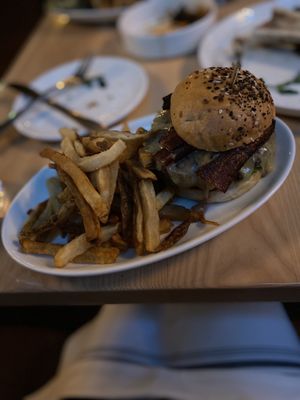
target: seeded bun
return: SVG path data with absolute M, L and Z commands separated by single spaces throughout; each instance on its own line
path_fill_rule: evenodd
M 177 85 L 171 97 L 171 105 L 170 109 L 172 123 L 178 135 L 188 143 L 199 149 L 216 152 L 225 151 L 255 141 L 271 125 L 275 115 L 275 107 L 271 96 L 264 82 L 247 71 L 230 67 L 216 67 L 195 71 Z

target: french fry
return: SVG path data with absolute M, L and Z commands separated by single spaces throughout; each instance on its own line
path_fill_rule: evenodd
M 34 225 L 46 207 L 47 203 L 47 200 L 38 204 L 35 209 L 34 209 L 29 212 L 27 220 L 21 230 L 19 234 L 19 240 L 21 240 L 25 238 L 30 238 L 34 239 L 36 238 L 36 234 L 32 232 L 32 229 Z
M 204 215 L 203 208 L 198 205 L 193 207 L 191 210 L 179 205 L 173 204 L 168 204 L 160 210 L 160 216 L 163 217 L 168 218 L 174 221 L 185 221 L 189 219 L 192 222 L 200 222 L 204 224 L 209 224 L 217 226 L 220 225 L 214 221 L 207 220 Z
M 173 225 L 172 221 L 170 219 L 166 218 L 161 218 L 160 221 L 160 226 L 159 224 L 160 230 L 160 234 L 164 234 L 168 233 L 172 229 Z
M 138 184 L 141 197 L 144 221 L 144 238 L 145 246 L 146 250 L 150 252 L 154 252 L 160 243 L 159 221 L 159 217 L 158 212 L 156 208 L 156 198 L 154 189 L 153 184 L 151 180 L 141 180 Z
M 45 225 L 45 224 L 48 225 L 49 221 L 52 219 L 55 214 L 53 212 L 52 202 L 52 198 L 50 197 L 47 202 L 46 206 L 35 222 L 32 226 L 32 230 L 33 232 L 37 232 L 39 229 L 39 227 Z
M 150 179 L 154 181 L 158 180 L 157 179 L 156 175 L 151 171 L 150 170 L 145 168 L 137 162 L 133 160 L 128 160 L 127 159 L 126 164 L 139 179 Z
M 164 217 L 174 221 L 185 221 L 190 218 L 191 214 L 190 210 L 182 206 L 174 204 L 166 204 L 160 211 L 160 217 Z
M 49 194 L 49 201 L 51 198 L 51 207 L 52 211 L 54 214 L 58 212 L 60 208 L 60 203 L 58 197 L 62 192 L 63 190 L 62 184 L 58 178 L 59 177 L 52 177 L 48 179 L 46 183 L 48 192 Z
M 61 149 L 64 155 L 71 159 L 74 163 L 78 164 L 80 160 L 80 158 L 76 151 L 74 147 L 74 141 L 73 141 L 67 136 L 63 138 L 63 139 L 61 142 Z
M 144 221 L 142 205 L 139 190 L 137 181 L 134 182 L 133 191 L 134 208 L 133 231 L 133 239 L 136 252 L 138 255 L 142 255 L 145 253 L 144 238 Z
M 83 145 L 80 140 L 76 139 L 74 142 L 74 147 L 79 157 L 85 157 L 87 154 L 85 149 Z
M 61 247 L 55 255 L 54 259 L 54 263 L 56 267 L 61 268 L 77 257 L 84 253 L 89 249 L 95 245 L 92 242 L 88 241 L 85 232 L 71 241 L 65 245 Z M 117 226 L 112 227 L 105 227 L 108 229 L 103 229 L 103 233 L 100 239 L 97 243 L 97 245 L 110 239 L 112 235 L 116 233 Z
M 61 128 L 60 127 L 59 132 L 63 139 L 67 137 L 73 141 L 77 139 L 78 136 L 76 131 L 74 129 L 68 128 Z
M 79 210 L 82 217 L 83 222 L 87 240 L 90 241 L 97 239 L 100 239 L 101 232 L 100 223 L 98 218 L 94 211 L 86 201 L 70 177 L 63 171 L 58 168 L 58 172 L 61 179 L 66 185 L 72 194 L 75 202 Z
M 128 132 L 114 131 L 115 130 L 106 131 L 104 130 L 99 132 L 95 132 L 90 135 L 93 137 L 99 137 L 107 139 L 113 143 L 118 140 L 122 140 L 126 145 L 126 151 L 124 151 L 119 159 L 120 162 L 124 162 L 124 161 L 133 157 L 136 153 L 139 148 L 149 136 L 149 133 L 141 134 L 133 134 Z
M 123 240 L 119 233 L 115 233 L 111 238 L 110 241 L 113 246 L 113 247 L 117 247 L 118 249 L 122 251 L 126 251 L 128 248 L 129 247 L 127 242 Z
M 118 140 L 107 150 L 97 154 L 95 154 L 81 158 L 77 161 L 77 164 L 83 172 L 92 172 L 99 169 L 104 167 L 118 160 L 126 148 L 125 144 L 122 140 Z
M 106 216 L 108 212 L 107 207 L 105 202 L 100 195 L 93 186 L 86 175 L 84 173 L 72 160 L 65 156 L 49 148 L 46 148 L 40 153 L 42 157 L 47 158 L 56 163 L 65 173 L 71 177 L 74 183 L 86 201 L 91 207 L 99 218 Z
M 115 263 L 120 252 L 120 250 L 116 247 L 106 247 L 94 246 L 79 256 L 75 257 L 72 262 L 79 263 L 83 263 L 104 264 L 110 264 Z
M 69 188 L 65 187 L 63 191 L 57 195 L 57 198 L 59 202 L 63 204 L 64 203 L 68 201 L 73 199 L 73 197 L 71 191 L 70 192 Z
M 101 152 L 105 151 L 109 149 L 111 145 L 111 142 L 103 138 L 99 138 L 83 137 L 81 140 L 82 144 L 87 152 L 91 154 L 97 154 Z
M 86 235 L 85 233 L 84 233 L 60 248 L 54 257 L 54 263 L 56 267 L 61 268 L 63 267 L 70 262 L 76 257 L 82 254 L 87 251 L 87 250 L 93 246 L 93 243 L 87 240 Z
M 139 160 L 143 167 L 148 168 L 149 168 L 152 166 L 153 162 L 153 157 L 152 153 L 151 153 L 147 151 L 142 147 L 138 149 L 138 156 Z
M 46 185 L 50 197 L 54 197 L 58 196 L 61 193 L 62 189 L 62 185 L 58 177 L 52 177 L 48 179 L 47 180 Z
M 118 188 L 120 196 L 120 204 L 121 218 L 122 216 L 121 223 L 122 238 L 128 243 L 132 243 L 132 235 L 133 231 L 132 222 L 133 215 L 132 196 L 132 192 L 131 188 L 128 183 L 124 174 L 121 170 L 118 177 Z
M 120 252 L 119 248 L 115 247 L 110 247 L 94 246 L 89 249 L 82 254 L 74 258 L 71 262 L 78 263 L 108 264 L 115 263 L 118 256 Z M 55 256 L 59 250 L 63 247 L 63 245 L 44 242 L 32 241 L 33 240 L 24 239 L 21 243 L 21 249 L 24 253 L 31 254 Z
M 57 213 L 49 214 L 49 216 L 44 216 L 45 219 L 39 218 L 31 229 L 31 234 L 30 238 L 36 240 L 50 240 L 54 238 L 59 232 L 59 230 L 65 223 L 75 210 L 75 205 L 73 201 L 69 201 L 69 202 L 62 205 L 61 206 Z M 48 202 L 50 202 L 50 198 Z
M 36 232 L 40 226 L 46 225 L 49 222 L 51 225 L 51 221 L 54 221 L 59 210 L 61 206 L 57 198 L 57 196 L 61 193 L 62 189 L 61 183 L 57 177 L 52 177 L 47 180 L 46 185 L 48 190 L 49 196 L 46 206 L 34 224 L 32 228 Z M 45 230 L 51 230 L 51 226 L 50 228 Z
M 20 241 L 21 249 L 24 253 L 31 254 L 46 255 L 50 255 L 54 257 L 57 252 L 62 246 L 62 245 L 50 243 L 48 242 L 43 242 L 27 239 L 23 239 L 21 240 Z
M 130 132 L 126 131 L 108 130 L 100 130 L 102 131 L 92 132 L 90 136 L 93 138 L 104 138 L 112 142 L 114 142 L 118 140 L 122 140 L 126 143 L 130 142 L 134 142 L 138 141 L 140 145 L 141 144 L 146 140 L 148 136 L 145 133 L 145 137 L 142 137 L 138 135 L 138 137 Z
M 203 224 L 208 224 L 216 226 L 219 226 L 219 223 L 215 221 L 208 220 L 205 218 L 204 209 L 202 205 L 199 204 L 191 208 L 191 217 L 192 222 L 200 222 Z
M 119 163 L 120 162 L 116 161 L 111 164 L 98 170 L 93 172 L 93 179 L 95 183 L 97 189 L 106 203 L 109 215 L 112 202 L 115 192 L 116 188 L 119 169 Z M 101 222 L 106 223 L 108 219 L 108 214 L 106 217 L 102 218 Z
M 108 199 L 110 199 L 111 195 L 111 186 L 110 182 L 111 176 L 110 169 L 110 165 L 107 166 L 99 169 L 91 173 L 91 180 L 94 186 L 98 191 L 106 202 L 109 211 Z M 118 161 L 114 162 L 118 164 Z
M 63 225 L 74 213 L 76 209 L 76 206 L 73 198 L 67 200 L 63 203 L 62 204 L 57 214 L 56 219 L 56 225 L 60 226 L 59 227 Z
M 111 239 L 112 236 L 118 232 L 119 228 L 119 223 L 112 225 L 107 225 L 102 227 L 101 234 L 101 238 L 97 242 L 98 245 L 102 243 L 104 243 Z
M 162 209 L 174 196 L 174 190 L 170 188 L 167 188 L 163 190 L 156 195 L 156 207 L 158 211 Z
M 171 232 L 160 244 L 157 248 L 156 250 L 157 252 L 166 250 L 170 248 L 176 244 L 182 237 L 184 237 L 188 230 L 190 225 L 192 222 L 188 220 L 183 222 L 171 231 Z

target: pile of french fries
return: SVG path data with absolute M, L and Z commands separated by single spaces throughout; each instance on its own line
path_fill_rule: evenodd
M 151 154 L 144 151 L 143 144 L 153 133 L 148 132 L 141 128 L 134 134 L 126 131 L 109 131 L 93 132 L 81 138 L 74 130 L 65 128 L 60 131 L 62 138 L 60 152 L 47 147 L 41 152 L 41 156 L 50 160 L 50 167 L 56 170 L 58 176 L 49 179 L 47 183 L 49 198 L 41 203 L 34 209 L 29 211 L 29 216 L 19 234 L 19 242 L 22 251 L 26 253 L 48 255 L 54 256 L 54 267 L 62 268 L 71 262 L 81 263 L 107 264 L 116 262 L 119 253 L 133 247 L 139 256 L 168 249 L 180 240 L 186 233 L 192 222 L 213 223 L 204 219 L 203 208 L 199 205 L 191 209 L 172 204 L 174 189 L 165 184 L 151 168 L 152 164 Z M 66 239 L 66 244 L 57 244 L 56 238 L 62 236 Z M 182 221 L 179 225 L 173 226 L 174 221 Z

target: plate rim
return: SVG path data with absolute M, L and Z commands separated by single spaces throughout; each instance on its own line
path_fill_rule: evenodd
M 197 59 L 198 63 L 201 67 L 206 68 L 212 66 L 207 60 L 205 55 L 203 56 L 207 41 L 212 34 L 217 30 L 221 29 L 223 26 L 228 24 L 233 21 L 237 20 L 239 15 L 243 10 L 248 9 L 255 10 L 259 10 L 263 8 L 269 7 L 273 4 L 276 4 L 276 0 L 267 0 L 263 2 L 255 4 L 250 4 L 246 6 L 240 8 L 233 13 L 223 18 L 215 23 L 214 26 L 209 29 L 203 38 L 203 39 L 199 44 L 197 50 Z
M 202 68 L 208 68 L 212 66 L 215 66 L 214 63 L 210 62 L 212 57 L 207 58 L 207 42 L 215 32 L 221 30 L 221 28 L 230 24 L 230 22 L 235 22 L 238 18 L 239 14 L 245 9 L 254 10 L 257 15 L 261 9 L 265 9 L 269 10 L 273 5 L 279 4 L 284 0 L 268 0 L 261 3 L 255 4 L 250 4 L 246 6 L 239 8 L 238 10 L 217 22 L 215 25 L 208 30 L 203 39 L 199 44 L 197 50 L 196 56 L 198 65 Z M 300 113 L 299 107 L 291 108 L 287 107 L 282 104 L 275 104 L 276 108 L 278 114 L 281 114 L 286 116 L 299 117 Z M 300 7 L 300 0 L 291 0 L 291 2 L 298 2 Z M 254 27 L 260 24 L 252 24 L 253 28 Z
M 245 219 L 253 213 L 269 200 L 272 196 L 283 184 L 291 171 L 295 157 L 296 151 L 295 139 L 291 130 L 287 124 L 277 117 L 276 121 L 285 132 L 288 138 L 288 148 L 290 148 L 290 156 L 278 180 L 273 185 L 271 189 L 266 191 L 265 195 L 261 197 L 256 201 L 248 206 L 228 221 L 216 228 L 212 228 L 211 230 L 204 234 L 204 240 L 198 237 L 193 238 L 187 241 L 160 253 L 155 253 L 147 256 L 135 257 L 127 262 L 122 262 L 119 264 L 113 264 L 101 265 L 97 268 L 93 263 L 94 269 L 88 264 L 81 264 L 86 269 L 82 270 L 63 268 L 65 269 L 49 268 L 45 266 L 34 265 L 22 259 L 22 253 L 11 250 L 12 242 L 7 234 L 8 228 L 7 229 L 9 215 L 12 208 L 18 201 L 22 195 L 37 177 L 48 169 L 47 165 L 41 169 L 26 182 L 14 198 L 2 224 L 1 235 L 3 245 L 8 254 L 18 263 L 24 267 L 34 271 L 49 275 L 73 277 L 77 277 L 102 275 L 125 271 L 150 264 L 151 265 L 155 263 L 177 255 L 200 245 L 223 233 Z M 153 113 L 130 121 L 131 124 L 139 124 L 140 119 L 144 121 L 153 117 Z M 45 257 L 36 255 L 37 258 Z
M 118 56 L 110 55 L 96 55 L 93 59 L 102 60 L 104 59 L 112 61 L 123 62 L 125 61 L 128 64 L 130 64 L 139 70 L 141 78 L 142 78 L 140 87 L 141 89 L 134 98 L 136 100 L 131 102 L 132 104 L 128 111 L 119 115 L 112 123 L 113 124 L 117 123 L 128 115 L 135 110 L 145 97 L 148 91 L 150 82 L 149 79 L 149 75 L 143 66 L 139 63 L 134 60 L 127 57 Z M 27 128 L 21 125 L 22 116 L 15 121 L 13 123 L 15 129 L 22 135 L 31 139 L 42 141 L 57 143 L 61 140 L 57 137 L 51 137 L 47 135 L 45 139 L 40 135 L 32 135 L 30 132 L 31 128 L 25 129 Z M 60 68 L 67 68 L 73 63 L 79 63 L 83 58 L 76 58 L 56 65 L 44 71 L 38 75 L 27 84 L 31 86 L 36 87 L 36 81 L 43 79 L 50 73 Z M 20 100 L 24 95 L 20 94 L 16 96 L 11 107 L 11 110 L 14 111 L 18 110 L 17 105 Z

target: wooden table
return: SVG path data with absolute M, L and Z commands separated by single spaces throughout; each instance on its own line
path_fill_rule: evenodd
M 11 260 L 1 245 L 0 250 L 0 304 L 98 304 L 112 302 L 153 302 L 259 300 L 299 301 L 300 297 L 300 161 L 297 157 L 291 174 L 284 185 L 267 203 L 251 216 L 220 236 L 192 250 L 162 262 L 125 272 L 103 276 L 71 279 L 44 275 L 30 271 Z M 69 25 L 64 26 L 55 24 L 51 18 L 45 16 L 8 72 L 6 79 L 28 82 L 42 72 L 63 62 L 82 57 L 91 52 L 101 55 L 117 54 L 127 56 L 113 27 Z M 46 162 L 37 155 L 45 144 L 20 136 L 12 126 L 0 135 L 0 166 L 1 176 L 10 195 L 14 196 L 22 186 Z M 150 88 L 147 97 L 128 118 L 134 118 L 156 111 L 160 106 L 162 96 L 172 91 L 177 82 L 197 67 L 195 54 L 191 56 L 160 61 L 140 61 L 150 76 Z M 294 132 L 298 149 L 300 145 L 300 120 L 284 118 Z M 245 0 L 232 2 L 221 10 L 221 17 L 251 2 Z M 2 107 L 7 109 L 12 101 L 8 96 Z

